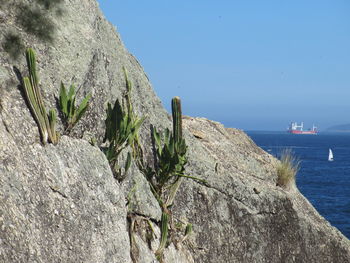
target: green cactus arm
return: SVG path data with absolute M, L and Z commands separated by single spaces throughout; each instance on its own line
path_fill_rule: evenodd
M 172 100 L 172 109 L 173 127 L 173 134 L 175 142 L 178 142 L 182 137 L 182 116 L 181 105 L 181 101 L 179 97 L 174 97 Z
M 46 130 L 48 136 L 47 137 L 44 131 L 43 141 L 44 145 L 47 141 L 48 137 L 51 138 L 52 136 L 51 134 L 49 121 L 41 94 L 38 83 L 39 83 L 39 80 L 36 69 L 36 64 L 35 53 L 32 48 L 28 48 L 26 52 L 26 57 L 29 74 L 29 78 L 31 83 L 30 89 L 32 89 L 33 93 L 34 100 L 32 102 L 38 108 L 40 113 L 38 113 L 41 120 L 38 125 L 42 125 L 42 118 L 45 124 L 41 128 L 42 131 Z
M 28 103 L 33 114 L 35 120 L 37 121 L 40 133 L 42 137 L 42 140 L 44 144 L 47 142 L 48 138 L 48 132 L 47 132 L 44 118 L 41 113 L 40 109 L 37 103 L 32 85 L 30 80 L 28 77 L 24 77 L 23 80 L 24 88 Z
M 57 117 L 56 110 L 52 109 L 50 109 L 48 119 L 49 119 L 50 129 L 51 137 L 49 138 L 51 143 L 56 144 L 58 141 L 58 135 L 56 131 L 56 125 Z
M 29 75 L 30 80 L 33 87 L 39 84 L 39 80 L 36 69 L 36 64 L 35 53 L 33 49 L 29 48 L 26 51 L 26 58 Z
M 29 78 L 31 83 L 31 85 L 35 99 L 35 101 L 38 105 L 40 112 L 44 118 L 46 124 L 48 124 L 47 115 L 46 116 L 46 111 L 39 87 L 39 80 L 36 68 L 36 61 L 34 49 L 28 48 L 26 52 L 26 57 L 29 74 Z
M 36 62 L 35 53 L 33 49 L 29 48 L 26 51 L 26 58 L 29 75 L 29 77 L 23 77 L 23 83 L 24 89 L 28 102 L 30 108 L 33 116 L 37 123 L 40 132 L 42 137 L 42 141 L 44 144 L 49 141 L 50 142 L 55 143 L 59 140 L 55 129 L 56 117 L 54 112 L 49 112 L 49 115 L 47 115 L 46 110 L 42 96 L 39 87 L 39 80 L 36 68 Z

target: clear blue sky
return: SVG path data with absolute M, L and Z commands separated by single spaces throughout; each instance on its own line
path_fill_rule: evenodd
M 332 125 L 350 123 L 350 0 L 264 0 L 180 0 L 174 1 L 160 0 L 138 1 L 99 0 L 100 6 L 108 20 L 116 26 L 127 48 L 142 64 L 164 106 L 169 110 L 171 97 L 180 96 L 183 102 L 184 114 L 209 118 L 223 123 L 227 126 L 250 130 L 284 130 L 290 121 L 303 121 L 307 127 L 314 123 L 322 130 Z

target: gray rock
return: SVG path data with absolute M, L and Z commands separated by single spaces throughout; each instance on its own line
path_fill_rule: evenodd
M 137 252 L 136 262 L 142 262 L 157 263 L 158 261 L 155 256 L 154 252 L 151 250 L 149 248 L 144 240 L 143 240 L 137 235 L 135 235 L 135 241 L 137 248 L 138 254 Z
M 133 222 L 134 227 L 132 237 L 133 241 L 132 252 L 132 256 L 135 260 L 135 262 L 145 262 L 149 263 L 158 262 L 155 256 L 156 251 L 159 247 L 159 238 L 161 235 L 161 231 L 157 225 L 149 221 L 147 223 L 147 218 L 140 216 L 133 216 L 134 224 Z M 180 262 L 187 263 L 194 263 L 193 257 L 187 248 L 185 244 L 176 241 L 176 248 L 174 243 L 169 244 L 165 249 L 163 253 L 163 262 L 170 263 L 176 263 Z M 150 229 L 150 223 L 153 226 Z
M 136 113 L 147 116 L 140 133 L 146 161 L 152 162 L 152 150 L 150 136 L 150 123 L 159 128 L 171 127 L 170 118 L 154 93 L 147 77 L 139 63 L 125 48 L 115 28 L 104 19 L 95 0 L 63 0 L 58 10 L 48 10 L 45 16 L 55 26 L 49 33 L 52 38 L 51 42 L 29 32 L 18 20 L 19 6 L 30 3 L 36 9 L 35 2 L 27 0 L 17 0 L 2 10 L 6 18 L 0 25 L 0 42 L 8 32 L 16 32 L 26 46 L 34 48 L 37 53 L 38 67 L 43 95 L 47 108 L 55 108 L 61 80 L 67 85 L 73 83 L 80 88 L 78 101 L 89 92 L 93 95 L 89 110 L 76 127 L 70 137 L 63 136 L 58 145 L 41 145 L 38 129 L 23 97 L 19 74 L 27 75 L 24 55 L 15 60 L 0 47 L 0 262 L 132 262 L 131 254 L 136 261 L 148 263 L 155 260 L 154 253 L 158 246 L 160 209 L 145 180 L 134 165 L 121 185 L 114 178 L 102 151 L 86 142 L 95 137 L 100 146 L 104 133 L 105 110 L 107 103 L 120 99 L 125 91 L 122 67 L 126 66 L 133 84 L 132 100 Z M 206 186 L 191 180 L 184 180 L 175 200 L 173 210 L 175 219 L 193 223 L 193 234 L 183 243 L 174 240 L 164 252 L 164 260 L 170 262 L 350 262 L 350 242 L 317 213 L 307 200 L 295 189 L 286 190 L 276 186 L 276 167 L 278 161 L 258 147 L 242 131 L 224 128 L 221 124 L 204 119 L 187 117 L 184 121 L 184 134 L 188 145 L 189 161 L 186 174 L 208 180 Z M 130 217 L 141 217 L 132 233 L 136 241 L 131 245 L 130 226 L 127 219 L 127 210 Z M 155 240 L 149 242 L 145 220 L 151 220 L 156 233 Z M 58 122 L 58 128 L 62 131 L 62 123 Z
M 350 242 L 341 233 L 322 218 L 306 199 L 295 188 L 288 192 L 281 188 L 276 186 L 276 169 L 277 161 L 270 155 L 258 148 L 246 134 L 236 129 L 225 129 L 221 124 L 201 118 L 186 118 L 183 125 L 193 134 L 199 133 L 206 135 L 202 138 L 194 137 L 188 139 L 189 149 L 196 149 L 190 152 L 190 165 L 187 170 L 190 175 L 207 179 L 209 186 L 204 186 L 189 180 L 183 184 L 175 205 L 176 217 L 181 217 L 194 224 L 195 249 L 193 255 L 196 262 L 345 262 L 350 260 Z
M 134 164 L 132 168 L 128 173 L 128 175 L 122 183 L 123 189 L 127 198 L 128 202 L 128 206 L 129 212 L 138 214 L 155 220 L 160 221 L 162 212 L 158 203 L 151 191 L 148 182 L 144 176 L 138 169 Z
M 129 250 L 129 238 L 125 222 L 126 214 L 125 199 L 119 185 L 114 179 L 103 153 L 86 142 L 62 136 L 60 143 L 56 146 L 48 145 L 44 147 L 39 144 L 35 144 L 23 148 L 19 150 L 10 134 L 5 131 L 5 127 L 0 122 L 1 150 L 0 183 L 1 187 L 0 202 L 0 262 L 126 262 L 131 262 Z M 2 144 L 6 138 L 6 145 Z

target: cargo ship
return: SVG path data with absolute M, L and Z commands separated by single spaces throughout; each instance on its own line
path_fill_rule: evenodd
M 313 125 L 312 128 L 304 131 L 303 128 L 303 122 L 301 122 L 301 125 L 299 125 L 295 122 L 291 122 L 289 127 L 287 131 L 292 134 L 301 134 L 316 135 L 318 133 L 317 129 L 318 128 Z

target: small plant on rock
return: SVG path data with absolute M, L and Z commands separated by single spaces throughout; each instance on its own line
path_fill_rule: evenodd
M 55 144 L 58 142 L 59 137 L 56 131 L 56 119 L 57 117 L 55 109 L 51 109 L 48 115 L 45 107 L 42 97 L 39 86 L 39 80 L 38 75 L 36 69 L 36 62 L 35 53 L 33 49 L 29 48 L 26 51 L 26 57 L 29 74 L 29 77 L 23 77 L 23 84 L 26 97 L 31 111 L 33 116 L 37 123 L 42 139 L 42 143 L 45 144 L 48 142 Z
M 20 36 L 20 35 L 13 32 L 8 32 L 4 37 L 4 39 L 2 43 L 2 48 L 3 46 L 4 51 L 8 53 L 12 59 L 17 60 L 18 56 L 25 50 L 25 45 L 24 47 L 23 41 Z
M 56 6 L 57 6 L 63 2 L 63 0 L 36 0 L 37 3 L 41 5 L 47 10 L 49 10 Z
M 61 85 L 59 97 L 59 105 L 62 112 L 65 124 L 65 133 L 69 133 L 71 130 L 81 118 L 84 114 L 88 108 L 90 97 L 91 99 L 91 94 L 88 94 L 82 101 L 78 107 L 75 106 L 76 98 L 75 86 L 73 85 L 70 86 L 68 93 L 63 83 L 61 83 Z
M 52 43 L 54 39 L 54 33 L 56 29 L 56 26 L 53 20 L 47 11 L 40 8 L 32 3 L 30 4 L 25 4 L 23 3 L 18 5 L 16 17 L 16 23 L 27 33 L 35 36 L 41 40 L 47 42 Z
M 136 157 L 136 150 L 133 155 L 130 151 L 127 154 L 126 160 L 124 167 L 120 166 L 118 158 L 123 150 L 129 146 L 134 150 L 137 143 L 139 130 L 145 118 L 139 118 L 133 111 L 130 95 L 132 87 L 132 83 L 128 78 L 127 70 L 123 68 L 126 84 L 126 92 L 124 98 L 127 106 L 123 106 L 117 98 L 113 106 L 108 102 L 107 111 L 107 117 L 105 121 L 106 127 L 104 142 L 109 141 L 109 146 L 104 151 L 107 158 L 118 180 L 121 180 L 125 177 L 126 173 L 130 167 L 133 156 Z M 122 174 L 124 169 L 124 175 Z
M 280 162 L 277 167 L 277 185 L 286 188 L 290 188 L 295 186 L 295 178 L 300 166 L 300 161 L 295 157 L 290 149 L 286 149 L 281 153 Z

